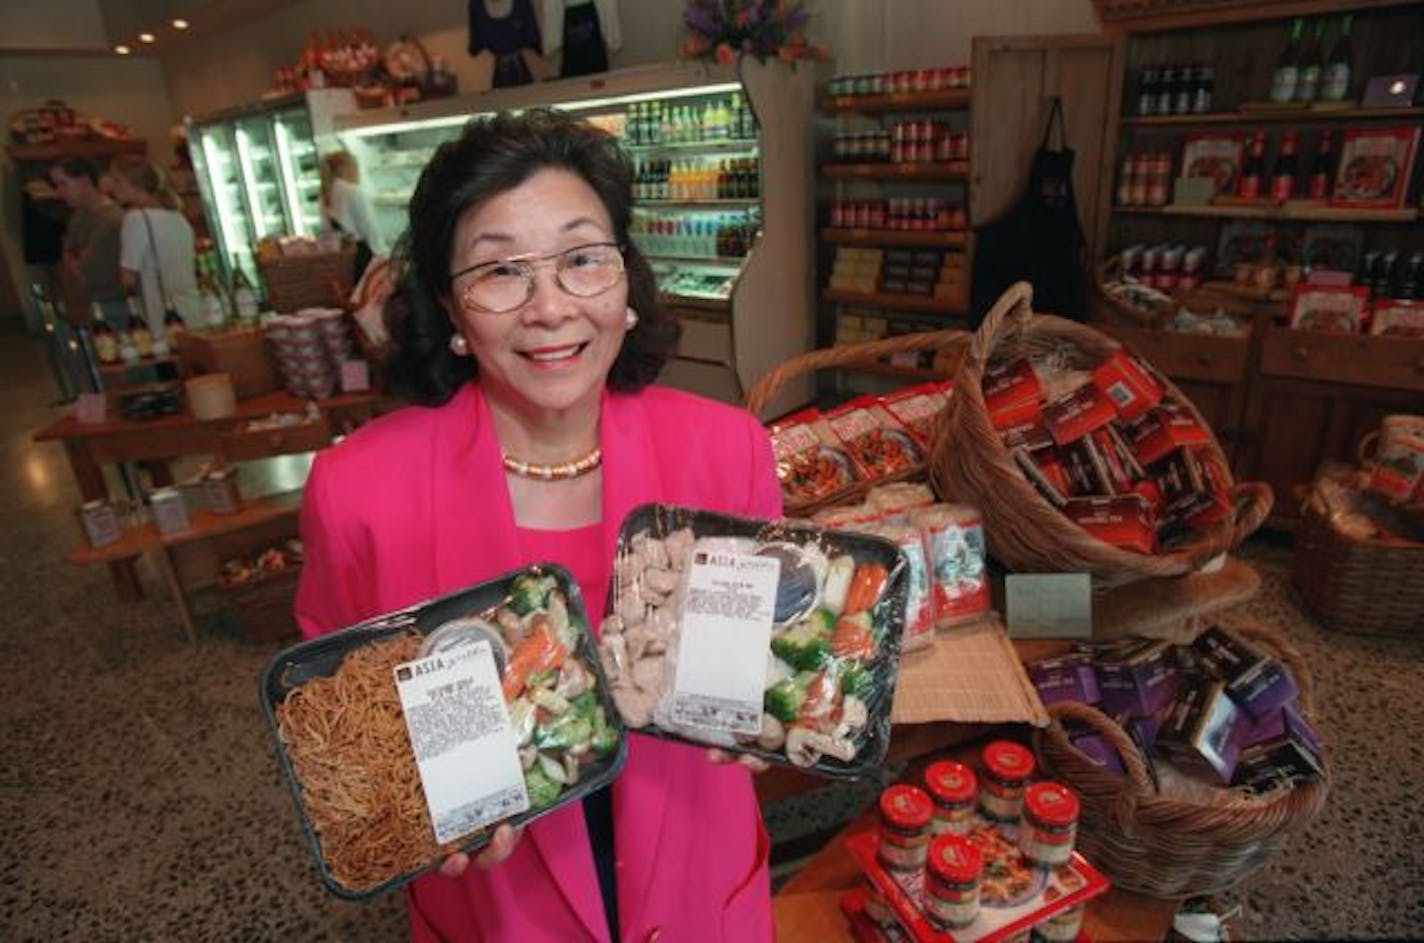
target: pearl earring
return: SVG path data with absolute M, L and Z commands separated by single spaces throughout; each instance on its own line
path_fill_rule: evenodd
M 456 333 L 450 338 L 449 346 L 452 353 L 462 357 L 468 355 L 469 351 L 468 343 L 462 334 Z
M 630 330 L 634 328 L 638 322 L 639 316 L 635 309 L 628 305 L 625 323 L 628 330 Z

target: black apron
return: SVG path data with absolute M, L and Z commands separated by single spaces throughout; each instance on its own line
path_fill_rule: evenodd
M 608 71 L 607 51 L 595 5 L 591 2 L 577 6 L 565 6 L 563 52 L 561 67 L 561 77 L 570 77 Z
M 1061 98 L 1055 97 L 1040 147 L 1035 151 L 1027 190 L 1007 212 L 976 229 L 971 314 L 976 327 L 1005 290 L 1019 280 L 1033 283 L 1033 310 L 1080 320 L 1086 318 L 1088 302 L 1088 277 L 1084 256 L 1086 241 L 1079 219 L 1072 184 L 1074 151 L 1066 146 Z M 1056 123 L 1061 146 L 1053 151 L 1048 144 Z

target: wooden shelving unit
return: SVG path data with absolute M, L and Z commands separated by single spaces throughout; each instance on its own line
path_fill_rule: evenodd
M 822 173 L 827 177 L 835 179 L 894 179 L 917 180 L 967 180 L 970 172 L 969 161 L 951 161 L 947 162 L 915 162 L 829 163 L 822 166 Z
M 12 144 L 5 149 L 11 160 L 50 163 L 71 157 L 111 157 L 125 153 L 146 154 L 146 141 L 142 139 L 116 140 L 105 139 L 91 140 L 60 141 L 47 144 Z
M 1373 210 L 1342 208 L 1317 205 L 1297 206 L 1288 203 L 1281 205 L 1169 205 L 1158 207 L 1113 207 L 1113 213 L 1120 215 L 1161 216 L 1250 219 L 1289 221 L 1359 223 L 1406 223 L 1416 221 L 1420 214 L 1419 209 L 1411 208 Z
M 820 240 L 827 243 L 860 246 L 915 247 L 936 248 L 963 248 L 968 244 L 969 236 L 966 231 L 912 231 L 881 229 L 824 227 L 819 232 Z
M 1424 107 L 1403 107 L 1399 108 L 1347 108 L 1333 109 L 1311 108 L 1285 109 L 1277 111 L 1247 111 L 1178 115 L 1129 115 L 1120 118 L 1122 125 L 1130 127 L 1187 127 L 1240 124 L 1285 124 L 1381 120 L 1424 119 Z
M 876 95 L 843 96 L 823 99 L 821 107 L 823 111 L 836 114 L 857 113 L 867 114 L 961 109 L 970 107 L 971 89 L 963 88 L 924 92 L 896 93 Z
M 203 508 L 190 508 L 188 512 L 190 526 L 185 530 L 167 535 L 160 533 L 152 523 L 145 523 L 126 529 L 119 541 L 97 548 L 84 544 L 73 549 L 70 554 L 71 562 L 80 565 L 109 562 L 137 556 L 151 551 L 234 533 L 279 519 L 294 516 L 299 513 L 301 492 L 297 491 L 262 499 L 246 500 L 241 508 L 232 514 L 215 514 Z
M 966 305 L 924 295 L 891 293 L 862 293 L 828 289 L 822 292 L 822 300 L 835 304 L 850 305 L 941 315 L 952 318 L 967 316 Z

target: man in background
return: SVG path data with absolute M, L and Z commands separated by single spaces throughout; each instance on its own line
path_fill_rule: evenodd
M 107 322 L 116 327 L 127 325 L 128 310 L 119 271 L 121 230 L 124 212 L 99 189 L 100 169 L 91 159 L 76 157 L 62 160 L 50 168 L 50 178 L 58 194 L 71 209 L 63 242 L 65 274 L 75 283 L 66 294 L 69 321 L 76 324 L 88 324 L 93 304 L 97 304 Z

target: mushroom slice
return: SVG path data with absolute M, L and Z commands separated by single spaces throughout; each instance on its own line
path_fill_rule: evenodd
M 756 740 L 757 745 L 763 749 L 772 751 L 780 749 L 786 740 L 786 731 L 781 722 L 774 716 L 768 713 L 763 713 L 761 721 L 761 730 Z

